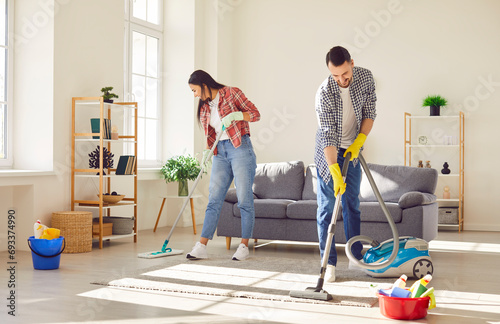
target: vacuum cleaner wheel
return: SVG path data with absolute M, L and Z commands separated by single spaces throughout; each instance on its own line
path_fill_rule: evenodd
M 431 261 L 427 259 L 421 259 L 414 263 L 413 272 L 414 277 L 418 278 L 419 279 L 424 277 L 425 275 L 429 274 L 433 275 L 433 265 Z

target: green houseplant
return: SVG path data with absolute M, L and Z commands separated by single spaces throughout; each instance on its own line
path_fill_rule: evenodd
M 440 107 L 448 105 L 447 104 L 447 100 L 439 95 L 430 96 L 432 95 L 430 95 L 425 98 L 424 99 L 422 105 L 424 107 L 430 107 L 430 116 L 439 116 L 440 114 Z
M 102 97 L 103 97 L 104 102 L 110 103 L 114 103 L 113 102 L 112 98 L 119 98 L 118 95 L 115 94 L 109 91 L 113 90 L 113 87 L 103 87 L 101 90 L 102 94 L 103 93 Z
M 201 170 L 201 166 L 197 159 L 189 155 L 181 155 L 179 156 L 175 156 L 167 160 L 165 164 L 162 166 L 161 171 L 162 174 L 167 183 L 177 181 L 179 186 L 178 189 L 178 196 L 188 196 L 188 180 L 195 180 Z

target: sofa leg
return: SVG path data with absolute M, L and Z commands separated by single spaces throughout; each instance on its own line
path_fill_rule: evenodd
M 257 245 L 258 241 L 258 239 L 254 239 L 254 245 Z
M 226 246 L 227 250 L 230 250 L 231 241 L 231 237 L 226 237 Z

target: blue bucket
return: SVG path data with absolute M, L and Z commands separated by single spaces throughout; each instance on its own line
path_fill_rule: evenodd
M 45 270 L 58 269 L 60 262 L 60 257 L 65 248 L 65 242 L 64 237 L 60 237 L 56 239 L 49 240 L 45 239 L 35 239 L 34 236 L 30 236 L 28 240 L 28 244 L 32 252 L 32 259 L 34 268 L 40 270 Z

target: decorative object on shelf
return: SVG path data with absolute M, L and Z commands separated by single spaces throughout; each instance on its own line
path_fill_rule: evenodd
M 106 168 L 112 168 L 113 166 L 113 160 L 114 154 L 108 151 L 106 147 L 103 147 L 103 175 L 105 175 L 106 174 L 104 170 Z M 100 153 L 100 146 L 97 146 L 97 147 L 94 151 L 89 154 L 90 159 L 89 160 L 89 167 L 92 168 L 99 169 L 100 167 L 99 163 Z M 96 174 L 99 175 L 99 172 Z
M 426 145 L 427 143 L 427 136 L 423 135 L 419 135 L 421 136 L 418 136 L 418 143 L 421 145 Z
M 427 161 L 426 162 L 425 168 L 432 168 L 429 160 Z
M 195 180 L 201 170 L 201 166 L 197 159 L 189 155 L 182 155 L 180 156 L 175 156 L 167 160 L 161 169 L 162 174 L 167 183 L 178 181 L 178 196 L 187 196 L 189 192 L 187 180 Z
M 418 164 L 418 168 L 423 168 L 424 166 L 423 165 L 423 161 L 421 160 L 419 160 Z
M 443 199 L 450 199 L 450 190 L 449 186 L 445 186 L 443 189 Z
M 118 195 L 115 190 L 111 194 L 107 193 L 104 193 L 103 196 L 103 201 L 107 203 L 113 204 L 117 203 L 122 200 L 125 196 L 126 195 Z M 96 195 L 99 196 L 99 195 L 100 194 Z
M 430 107 L 430 116 L 440 116 L 440 107 L 448 105 L 447 104 L 447 100 L 439 95 L 430 96 L 429 94 L 423 101 L 422 106 L 425 107 Z
M 117 126 L 113 125 L 111 128 L 111 139 L 114 140 L 118 140 L 119 138 L 118 130 Z
M 446 161 L 443 165 L 443 169 L 441 171 L 442 174 L 450 174 L 451 170 L 448 168 L 449 166 L 447 162 Z
M 101 90 L 102 94 L 103 92 L 102 98 L 103 96 L 103 101 L 109 103 L 113 103 L 113 99 L 111 98 L 119 98 L 119 96 L 109 91 L 113 90 L 113 87 L 103 87 Z

